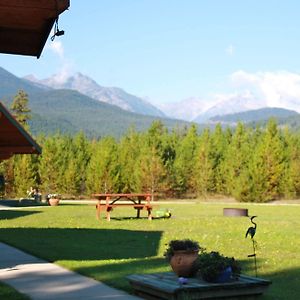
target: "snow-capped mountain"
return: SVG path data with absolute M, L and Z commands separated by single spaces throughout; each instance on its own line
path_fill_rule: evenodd
M 207 123 L 211 117 L 219 115 L 231 114 L 268 107 L 275 107 L 293 110 L 300 113 L 300 88 L 298 93 L 298 80 L 295 88 L 289 88 L 285 85 L 277 89 L 275 84 L 270 84 L 266 87 L 257 85 L 253 87 L 250 85 L 243 89 L 231 94 L 216 95 L 208 99 L 191 97 L 176 103 L 165 103 L 153 105 L 148 101 L 139 97 L 130 94 L 118 87 L 105 87 L 101 86 L 91 78 L 80 73 L 77 73 L 71 76 L 64 76 L 64 74 L 58 74 L 43 80 L 39 80 L 30 75 L 25 78 L 40 87 L 42 86 L 55 89 L 71 89 L 76 90 L 83 94 L 100 101 L 117 106 L 128 111 L 148 115 L 162 117 L 166 116 L 187 121 L 192 121 L 200 123 Z
M 241 93 L 219 95 L 215 96 L 214 99 L 205 101 L 204 99 L 196 98 L 191 98 L 175 103 L 169 103 L 159 106 L 162 111 L 168 116 L 189 121 L 193 121 L 199 123 L 205 123 L 209 122 L 209 119 L 216 116 L 220 116 L 264 108 L 271 107 L 275 107 L 272 103 L 268 102 L 265 98 L 256 96 L 248 91 Z M 300 98 L 282 97 L 277 103 L 276 107 L 286 109 L 294 110 L 300 114 Z
M 192 121 L 200 114 L 204 112 L 209 108 L 210 108 L 211 104 L 204 100 L 200 98 L 192 97 L 189 98 L 176 103 L 168 103 L 158 104 L 158 107 L 168 116 L 173 118 L 180 119 L 188 121 Z
M 63 76 L 59 74 L 54 75 L 49 78 L 41 80 L 36 79 L 33 75 L 26 76 L 24 78 L 39 85 L 43 85 L 55 89 L 70 89 L 75 90 L 94 99 L 110 104 L 115 105 L 125 110 L 146 115 L 157 116 L 161 117 L 165 116 L 164 113 L 150 103 L 143 99 L 139 97 L 130 94 L 120 88 L 114 87 L 102 87 L 95 81 L 89 77 L 84 75 L 80 73 L 75 73 L 74 75 L 68 76 Z
M 267 107 L 267 103 L 264 101 L 256 98 L 250 93 L 248 92 L 243 94 L 235 94 L 223 96 L 218 96 L 215 102 L 206 110 L 198 115 L 193 121 L 200 123 L 204 123 L 208 121 L 212 117 L 219 115 L 223 115 L 230 114 L 252 110 L 258 109 L 260 108 Z

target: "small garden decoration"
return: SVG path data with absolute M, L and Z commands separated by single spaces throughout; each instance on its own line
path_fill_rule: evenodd
M 256 233 L 257 228 L 257 224 L 252 220 L 258 216 L 253 216 L 249 218 L 251 222 L 254 226 L 250 226 L 247 230 L 245 237 L 246 238 L 247 238 L 248 234 L 251 238 L 253 249 L 253 254 L 248 255 L 248 257 L 253 257 L 254 259 L 254 265 L 256 277 L 257 277 L 257 268 L 256 253 L 257 243 L 254 239 L 254 237 Z
M 170 241 L 164 255 L 175 273 L 180 277 L 198 277 L 209 282 L 225 282 L 238 279 L 241 269 L 238 262 L 233 258 L 226 257 L 218 252 L 213 251 L 211 252 L 206 252 L 205 248 L 200 247 L 199 242 L 187 239 L 185 240 L 174 240 Z
M 55 194 L 56 193 L 52 194 L 48 194 L 46 197 L 46 202 L 51 206 L 57 206 L 59 203 L 61 196 L 60 194 Z

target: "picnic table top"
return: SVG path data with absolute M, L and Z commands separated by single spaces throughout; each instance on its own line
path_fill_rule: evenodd
M 149 193 L 94 193 L 96 194 L 92 194 L 92 196 L 97 197 L 149 197 L 152 195 Z

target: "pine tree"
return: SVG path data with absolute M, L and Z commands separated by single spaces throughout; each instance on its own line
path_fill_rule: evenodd
M 161 187 L 161 192 L 165 194 L 166 197 L 173 197 L 174 195 L 174 188 L 176 185 L 174 165 L 174 164 L 176 157 L 176 150 L 178 146 L 179 140 L 179 133 L 174 130 L 169 134 L 166 132 L 163 137 L 163 145 L 162 160 L 164 167 L 164 175 L 163 184 Z
M 187 192 L 196 193 L 196 188 L 195 183 L 196 181 L 193 173 L 195 162 L 196 153 L 198 141 L 197 125 L 193 124 L 189 129 L 187 133 L 180 141 L 176 150 L 176 157 L 174 163 L 174 174 L 176 182 L 176 187 L 177 193 L 180 195 Z
M 252 174 L 253 182 L 255 190 L 254 194 L 257 202 L 264 202 L 277 199 L 282 195 L 280 188 L 286 161 L 285 162 L 284 145 L 278 130 L 277 125 L 274 119 L 269 119 L 266 129 L 261 138 L 253 157 Z
M 300 196 L 300 134 L 296 133 L 292 134 L 286 129 L 284 133 L 285 146 L 286 158 L 287 162 L 285 166 L 283 183 L 282 186 L 282 190 L 284 191 L 285 197 L 296 198 Z
M 58 134 L 48 138 L 44 141 L 43 145 L 43 149 L 42 153 L 40 157 L 40 166 L 39 171 L 42 184 L 41 185 L 44 193 L 61 193 L 61 188 L 63 184 L 61 181 L 61 175 L 65 169 L 65 167 L 61 165 L 63 160 L 62 158 L 64 153 L 62 152 L 61 141 L 62 137 Z
M 160 121 L 153 122 L 146 134 L 142 136 L 142 145 L 140 151 L 140 156 L 138 169 L 140 170 L 139 175 L 140 173 L 141 190 L 151 192 L 153 198 L 155 192 L 161 192 L 164 188 L 164 180 L 166 173 L 164 162 L 164 158 L 166 161 L 168 158 L 164 148 L 165 143 L 164 139 L 166 131 L 163 125 Z
M 118 154 L 119 164 L 119 183 L 120 191 L 126 193 L 137 192 L 141 192 L 142 187 L 141 176 L 141 172 L 139 168 L 140 153 L 141 143 L 141 136 L 136 132 L 134 128 L 131 128 L 127 133 L 121 140 L 119 144 L 119 150 Z
M 164 175 L 164 167 L 161 159 L 155 147 L 149 147 L 149 145 L 143 145 L 140 150 L 141 150 L 138 167 L 140 171 L 140 183 L 141 181 L 140 190 L 142 192 L 150 192 L 153 196 L 155 192 L 160 192 L 162 188 L 161 187 L 163 183 L 162 178 Z
M 232 137 L 231 142 L 228 146 L 224 161 L 225 171 L 224 173 L 225 177 L 227 193 L 233 196 L 238 199 L 240 199 L 240 194 L 244 193 L 245 189 L 242 185 L 246 183 L 244 178 L 247 178 L 248 167 L 249 161 L 251 154 L 251 150 L 249 140 L 249 135 L 246 131 L 245 127 L 242 123 L 238 123 L 238 124 Z M 249 182 L 246 184 L 249 185 Z
M 34 167 L 32 159 L 33 158 L 29 155 L 15 155 L 14 158 L 14 187 L 15 195 L 18 197 L 26 197 L 27 191 L 31 187 L 36 187 L 37 183 L 34 177 Z
M 220 124 L 217 124 L 213 133 L 211 136 L 211 156 L 213 164 L 212 167 L 213 171 L 214 185 L 214 192 L 218 194 L 222 194 L 226 193 L 226 188 L 224 170 L 224 160 L 227 144 L 222 128 Z
M 16 96 L 15 96 L 11 105 L 11 109 L 13 114 L 16 118 L 19 123 L 23 125 L 23 126 L 27 131 L 29 128 L 29 126 L 27 122 L 31 119 L 31 115 L 30 113 L 31 111 L 28 106 L 28 95 L 22 90 L 20 90 Z
M 116 141 L 111 137 L 107 137 L 102 139 L 98 142 L 94 142 L 91 147 L 92 155 L 87 166 L 86 182 L 87 190 L 90 194 L 95 193 L 115 193 L 120 192 L 119 181 L 119 174 L 118 151 L 118 147 Z
M 201 196 L 207 197 L 207 195 L 211 193 L 214 189 L 213 166 L 213 161 L 211 155 L 211 142 L 210 131 L 206 128 L 203 132 L 200 138 L 199 146 L 196 151 L 194 170 L 193 172 L 195 176 L 197 194 Z
M 88 142 L 83 132 L 79 132 L 74 138 L 73 141 L 73 145 L 72 158 L 70 164 L 69 162 L 70 173 L 75 172 L 74 177 L 75 190 L 75 194 L 73 195 L 77 195 L 84 194 L 86 189 L 85 183 L 86 177 L 86 169 L 89 162 L 91 156 L 89 143 Z M 74 171 L 71 170 L 74 169 Z

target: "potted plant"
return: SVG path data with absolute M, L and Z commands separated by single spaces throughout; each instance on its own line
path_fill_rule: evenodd
M 183 240 L 171 240 L 168 245 L 164 255 L 171 266 L 174 272 L 180 277 L 189 277 L 193 275 L 193 271 L 194 261 L 197 259 L 199 251 L 204 251 L 204 249 L 200 247 L 198 242 L 188 239 Z
M 229 258 L 216 251 L 206 252 L 205 248 L 200 247 L 199 242 L 187 239 L 185 240 L 172 240 L 170 241 L 164 254 L 167 260 L 170 264 L 174 272 L 180 277 L 198 277 L 209 282 L 226 282 L 233 279 L 237 279 L 241 271 L 239 264 L 233 257 Z
M 48 194 L 46 198 L 49 205 L 52 206 L 57 206 L 59 203 L 61 197 L 60 194 L 59 194 L 53 193 L 55 194 Z
M 238 262 L 232 257 L 227 257 L 219 253 L 214 251 L 208 252 L 203 251 L 197 258 L 194 262 L 193 271 L 196 276 L 206 281 L 220 283 L 238 279 L 239 275 L 240 275 L 241 269 Z

